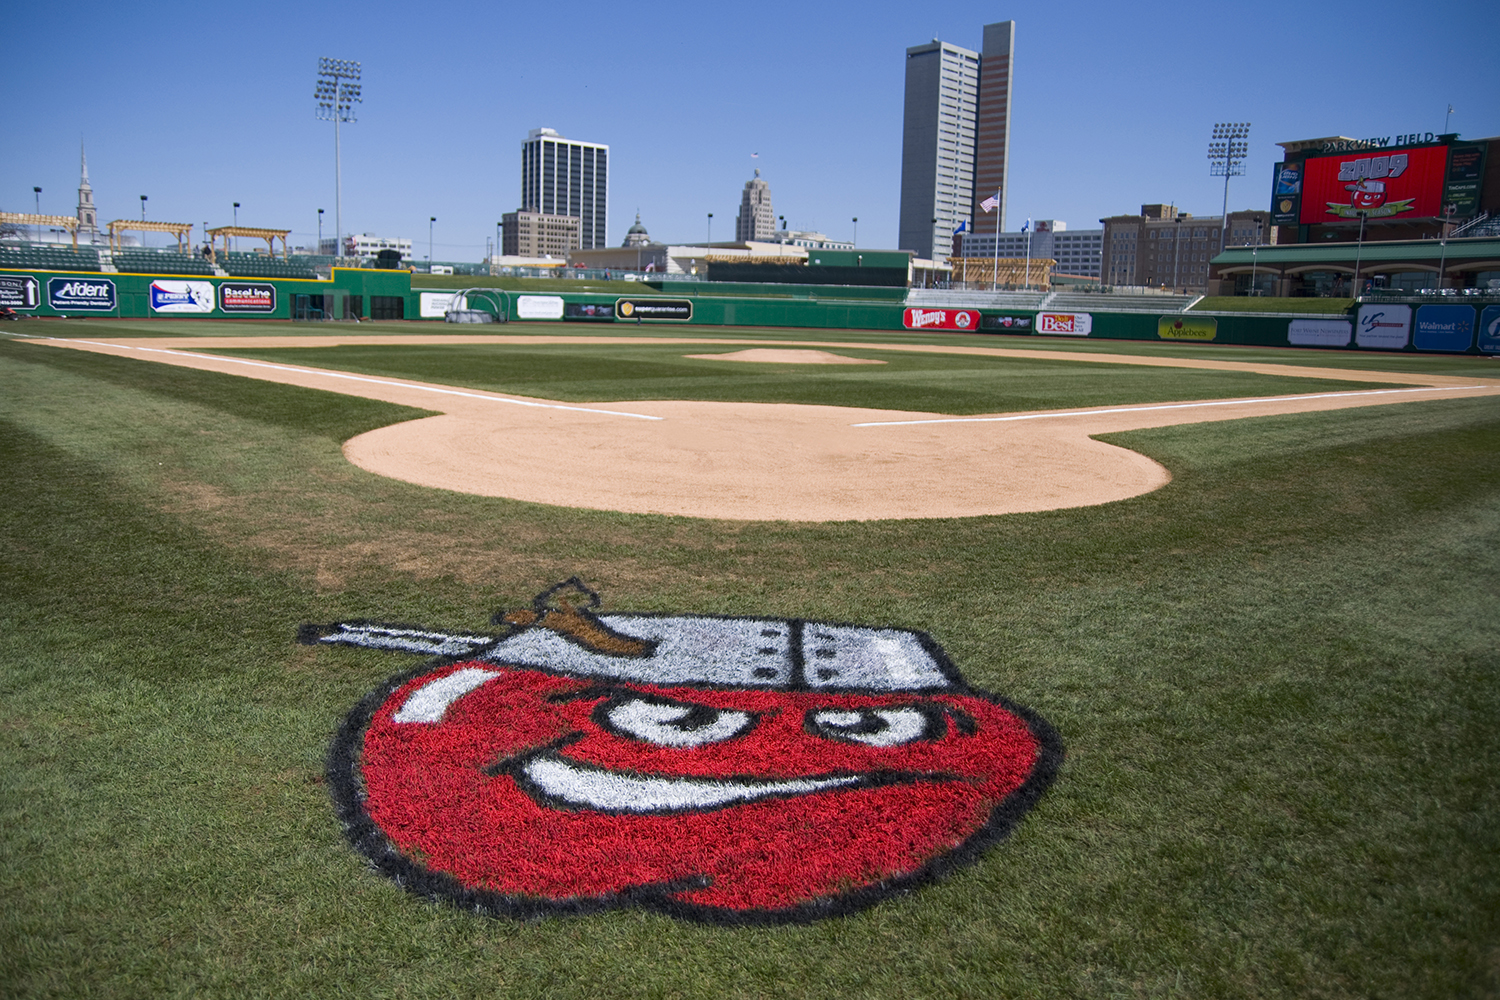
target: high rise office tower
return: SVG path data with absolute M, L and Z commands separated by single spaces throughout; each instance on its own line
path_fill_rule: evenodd
M 523 146 L 521 180 L 521 211 L 544 215 L 570 216 L 580 220 L 579 245 L 584 249 L 607 247 L 608 145 L 567 140 L 551 128 L 531 129 Z
M 991 229 L 995 223 L 993 212 L 987 215 L 977 209 L 980 203 L 998 193 L 999 231 L 1005 231 L 1006 191 L 1009 146 L 1008 127 L 1010 118 L 1014 44 L 1014 21 L 984 25 L 983 33 L 975 146 L 973 202 L 976 207 L 969 228 L 977 230 L 981 217 L 990 220 L 984 229 Z
M 979 204 L 998 193 L 999 221 L 1003 231 L 1015 22 L 1009 21 L 984 26 L 982 54 L 940 41 L 907 49 L 899 245 L 925 258 L 944 259 L 951 253 L 953 232 L 963 223 L 992 230 L 997 216 L 980 210 Z
M 950 253 L 952 231 L 971 216 L 975 131 L 980 61 L 978 53 L 936 40 L 930 44 L 907 48 L 899 234 L 899 248 L 914 251 L 919 258 L 946 258 Z
M 760 178 L 760 170 L 756 168 L 753 179 L 745 183 L 740 211 L 736 221 L 736 241 L 758 240 L 763 241 L 771 240 L 775 231 L 775 218 L 768 183 Z

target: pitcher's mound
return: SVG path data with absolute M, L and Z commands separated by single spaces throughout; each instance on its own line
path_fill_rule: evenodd
M 740 362 L 814 364 L 844 364 L 848 365 L 871 364 L 887 364 L 885 361 L 852 358 L 820 350 L 786 349 L 747 349 L 735 352 L 718 354 L 696 354 L 684 356 L 689 358 Z

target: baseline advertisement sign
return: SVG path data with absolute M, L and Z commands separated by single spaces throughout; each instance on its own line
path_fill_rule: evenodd
M 1159 317 L 1157 331 L 1159 339 L 1200 341 L 1205 342 L 1214 340 L 1217 332 L 1217 318 L 1210 316 L 1202 317 L 1177 315 Z
M 1092 331 L 1092 314 L 1082 313 L 1044 313 L 1037 314 L 1036 320 L 1037 326 L 1036 333 L 1043 334 L 1078 336 L 1088 336 Z
M 419 318 L 444 318 L 448 310 L 466 310 L 468 305 L 466 296 L 456 293 L 446 293 L 420 292 L 419 297 Z
M 963 309 L 934 309 L 908 308 L 904 310 L 903 321 L 906 329 L 935 329 L 968 331 L 980 328 L 981 316 L 977 310 Z
M 1448 146 L 1437 145 L 1393 151 L 1366 150 L 1306 159 L 1300 222 L 1306 224 L 1356 219 L 1363 215 L 1370 219 L 1435 217 L 1441 214 L 1441 201 L 1447 169 Z
M 691 300 L 651 299 L 633 299 L 621 298 L 616 301 L 615 308 L 617 318 L 625 320 L 673 321 L 680 322 L 691 321 L 693 308 Z
M 556 320 L 564 318 L 564 298 L 556 296 L 522 295 L 516 298 L 516 318 L 527 320 Z
M 34 310 L 40 303 L 40 283 L 36 277 L 29 275 L 0 275 L 0 306 L 18 310 Z
M 199 281 L 158 279 L 153 281 L 149 287 L 148 299 L 151 311 L 162 313 L 188 313 L 201 314 L 213 312 L 215 302 L 214 285 L 208 281 Z
M 115 310 L 117 304 L 115 283 L 110 279 L 86 279 L 55 277 L 48 280 L 48 304 L 54 309 L 61 311 L 76 311 L 102 312 Z
M 1485 308 L 1481 314 L 1478 341 L 1478 349 L 1486 354 L 1500 354 L 1500 305 L 1492 305 Z
M 984 314 L 980 324 L 981 330 L 1003 332 L 1024 333 L 1029 334 L 1033 332 L 1034 322 L 1033 317 L 1029 315 L 1011 314 Z
M 225 313 L 270 313 L 276 309 L 276 290 L 273 285 L 261 283 L 225 282 L 218 285 L 219 307 Z
M 1466 352 L 1473 343 L 1474 327 L 1474 307 L 1467 305 L 1434 305 L 1422 305 L 1417 309 L 1413 335 L 1413 344 L 1419 350 L 1429 351 Z
M 1298 224 L 1301 201 L 1302 181 L 1302 164 L 1279 162 L 1274 165 L 1271 216 L 1271 225 L 1293 225 Z
M 1410 334 L 1412 312 L 1410 305 L 1366 304 L 1360 307 L 1356 324 L 1356 343 L 1360 348 L 1402 349 L 1407 346 Z
M 1352 337 L 1352 325 L 1350 321 L 1337 319 L 1293 319 L 1288 324 L 1288 340 L 1290 344 L 1298 346 L 1337 347 L 1348 347 Z

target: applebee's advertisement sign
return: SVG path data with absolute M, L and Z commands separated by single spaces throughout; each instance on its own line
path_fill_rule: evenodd
M 977 310 L 959 309 L 935 309 L 907 308 L 904 312 L 904 324 L 907 329 L 934 329 L 967 331 L 979 329 L 980 321 L 980 314 Z

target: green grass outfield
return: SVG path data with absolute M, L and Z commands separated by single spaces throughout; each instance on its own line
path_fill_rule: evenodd
M 1500 411 L 1493 398 L 1457 399 L 1183 426 L 1110 436 L 1169 467 L 1174 481 L 1155 493 L 1098 507 L 974 519 L 822 524 L 709 521 L 564 509 L 427 489 L 368 474 L 342 460 L 341 440 L 421 412 L 345 396 L 0 339 L 0 837 L 0 997 L 178 997 L 1456 997 L 1500 994 L 1500 615 Z M 323 760 L 333 731 L 358 698 L 412 661 L 389 654 L 294 645 L 299 623 L 363 617 L 469 630 L 575 572 L 602 592 L 606 609 L 792 616 L 927 629 L 973 682 L 1036 709 L 1059 729 L 1069 752 L 1054 787 L 1007 841 L 945 880 L 852 916 L 807 926 L 716 929 L 636 911 L 527 923 L 481 918 L 414 899 L 371 871 L 343 839 L 323 784 Z M 976 397 L 1075 400 L 1144 391 L 1132 370 L 1101 365 L 1102 389 L 1052 365 L 887 366 L 879 404 L 929 409 L 934 392 Z M 1483 359 L 997 338 L 996 345 L 1483 375 Z M 625 400 L 651 380 L 741 379 L 767 398 L 785 398 L 763 374 L 619 371 L 621 345 L 568 345 L 585 396 Z M 422 378 L 472 365 L 474 355 L 428 347 L 356 360 Z M 156 324 L 13 323 L 6 331 L 87 336 L 157 333 Z M 561 395 L 569 369 L 551 349 L 521 365 Z M 779 330 L 771 340 L 897 342 L 896 335 Z M 792 395 L 846 403 L 856 390 L 815 380 Z M 294 328 L 183 324 L 174 331 L 309 332 Z M 676 370 L 678 353 L 633 359 Z

